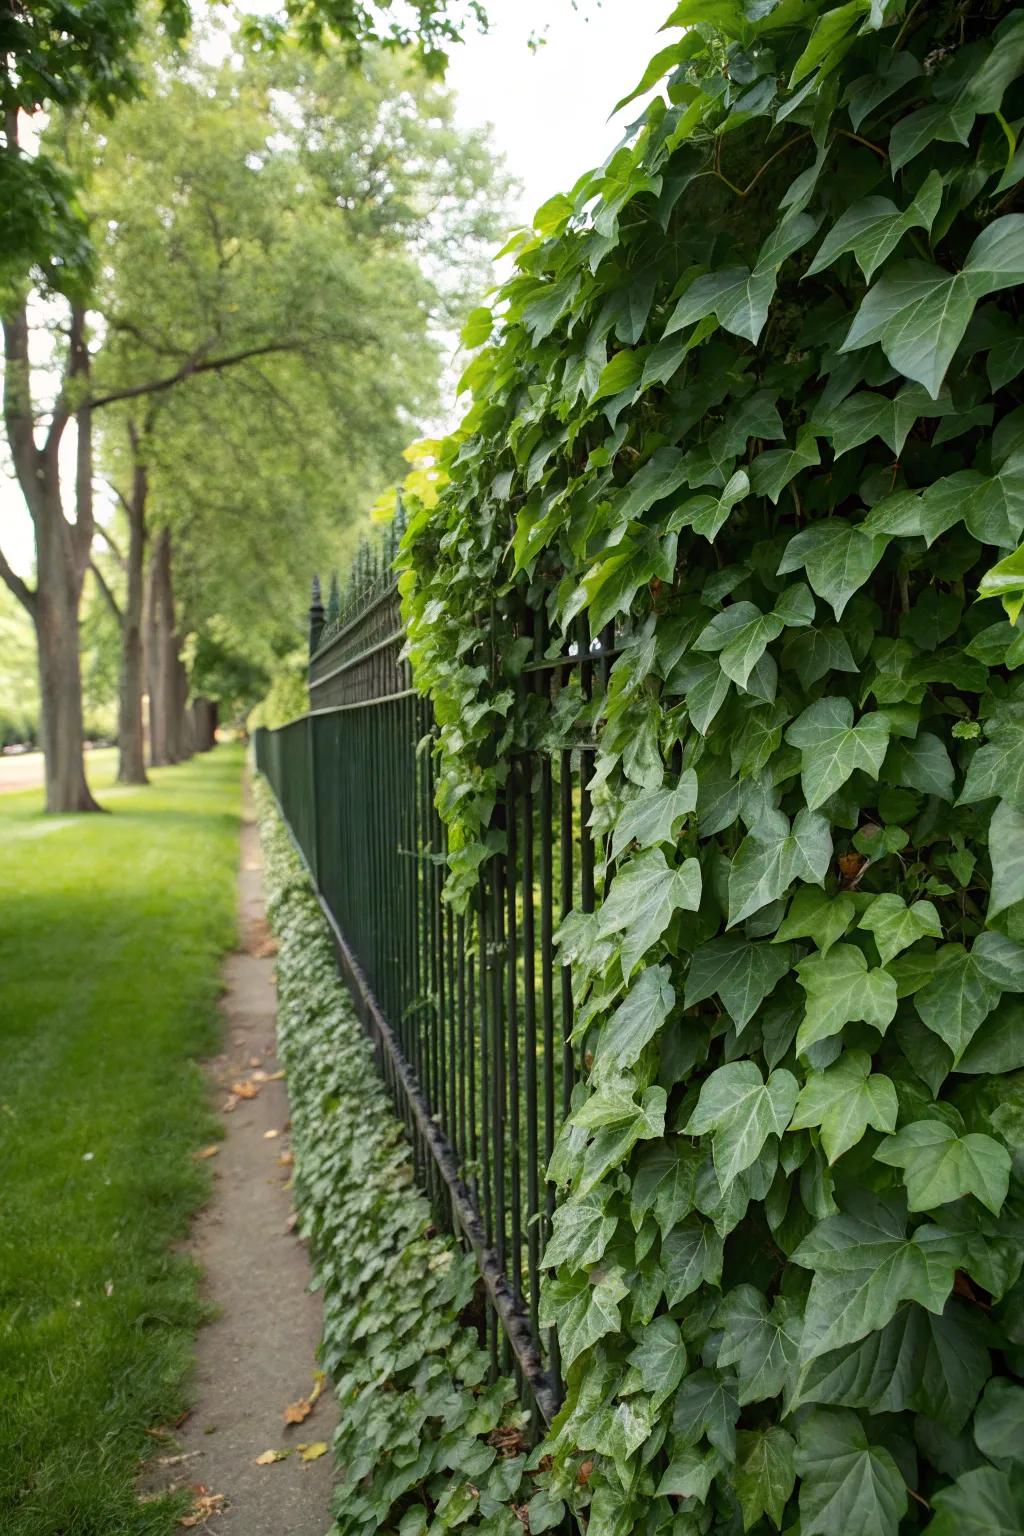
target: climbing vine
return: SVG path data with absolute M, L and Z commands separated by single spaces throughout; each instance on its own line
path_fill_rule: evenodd
M 449 827 L 451 900 L 469 900 L 482 856 L 502 837 L 494 811 L 515 748 L 596 741 L 592 822 L 615 869 L 595 913 L 573 912 L 560 933 L 574 985 L 579 1083 L 550 1168 L 560 1192 L 541 1319 L 558 1327 L 568 1396 L 547 1443 L 552 1494 L 585 1514 L 589 1536 L 777 1529 L 873 1536 L 925 1528 L 935 1536 L 1024 1531 L 1024 1162 L 1024 630 L 978 592 L 1020 589 L 1024 498 L 1024 216 L 1014 211 L 1024 170 L 1024 10 L 962 0 L 684 0 L 634 97 L 656 91 L 615 153 L 511 242 L 517 267 L 493 306 L 469 317 L 466 419 L 414 472 L 400 564 L 410 653 L 438 717 L 439 807 Z M 579 632 L 615 624 L 621 647 L 606 687 L 564 689 L 555 703 L 515 686 L 526 655 L 523 610 L 546 611 L 554 656 Z

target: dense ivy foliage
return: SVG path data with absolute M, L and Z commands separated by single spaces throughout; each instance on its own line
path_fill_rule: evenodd
M 1024 1161 L 1024 633 L 976 595 L 985 571 L 1016 548 L 1024 528 L 1024 335 L 1017 287 L 1024 279 L 1024 216 L 1013 212 L 1024 167 L 1024 9 L 955 0 L 683 0 L 670 24 L 688 29 L 655 59 L 641 86 L 660 90 L 608 162 L 540 210 L 495 307 L 470 319 L 469 415 L 412 483 L 402 582 L 412 660 L 439 718 L 440 808 L 450 827 L 452 899 L 467 899 L 486 848 L 500 838 L 493 812 L 516 747 L 596 742 L 593 822 L 615 867 L 604 904 L 562 925 L 563 958 L 572 963 L 581 1082 L 550 1169 L 561 1190 L 542 1319 L 557 1322 L 569 1395 L 550 1438 L 553 1490 L 587 1512 L 589 1536 L 781 1529 L 866 1536 L 1024 1531 Z M 623 639 L 607 687 L 543 697 L 515 687 L 527 651 L 522 612 L 546 609 L 557 654 L 581 617 L 594 634 L 614 620 Z
M 333 1378 L 340 1415 L 333 1446 L 340 1474 L 334 1495 L 334 1536 L 371 1536 L 380 1530 L 415 1536 L 461 1526 L 500 1536 L 522 1535 L 521 1517 L 541 1531 L 553 1501 L 535 1453 L 529 1465 L 514 1384 L 506 1378 L 489 1381 L 489 1359 L 470 1320 L 475 1311 L 476 1265 L 451 1238 L 435 1231 L 429 1205 L 414 1183 L 410 1150 L 374 1065 L 373 1053 L 340 982 L 328 928 L 266 786 L 257 785 L 271 922 L 278 937 L 278 1036 L 287 1074 L 295 1155 L 295 1195 L 305 1235 L 309 1236 L 324 1304 L 323 1362 Z

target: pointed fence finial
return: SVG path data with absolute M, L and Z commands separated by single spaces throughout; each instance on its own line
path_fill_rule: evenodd
M 339 580 L 337 570 L 333 570 L 331 575 L 328 602 L 326 615 L 327 623 L 332 624 L 336 623 L 340 617 L 341 607 Z
M 311 585 L 311 599 L 309 611 L 309 647 L 310 657 L 314 654 L 318 646 L 325 622 L 325 614 L 321 599 L 321 589 L 318 575 L 313 575 Z

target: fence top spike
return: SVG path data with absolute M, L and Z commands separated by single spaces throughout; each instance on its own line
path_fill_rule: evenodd
M 319 575 L 314 573 L 311 582 L 311 605 L 318 605 L 321 601 L 321 589 Z

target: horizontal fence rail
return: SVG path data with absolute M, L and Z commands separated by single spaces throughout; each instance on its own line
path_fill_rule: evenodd
M 586 745 L 518 754 L 494 816 L 505 846 L 482 866 L 476 902 L 462 915 L 444 902 L 446 834 L 434 807 L 433 719 L 429 703 L 412 689 L 395 587 L 389 574 L 328 627 L 313 607 L 309 714 L 278 730 L 256 732 L 256 765 L 266 775 L 315 883 L 334 933 L 341 966 L 414 1149 L 417 1172 L 434 1205 L 477 1255 L 486 1303 L 480 1323 L 495 1369 L 511 1370 L 543 1421 L 551 1421 L 559 1399 L 559 1359 L 554 1329 L 542 1336 L 538 1318 L 541 1259 L 551 1228 L 556 1192 L 545 1174 L 574 1084 L 571 983 L 568 969 L 558 964 L 553 933 L 569 910 L 592 910 L 595 897 L 595 848 L 589 825 L 593 749 Z M 571 677 L 586 693 L 615 650 L 610 633 L 592 643 L 584 634 L 554 662 L 546 658 L 542 620 L 524 617 L 535 629 L 533 662 L 525 668 L 522 686 L 552 698 Z

